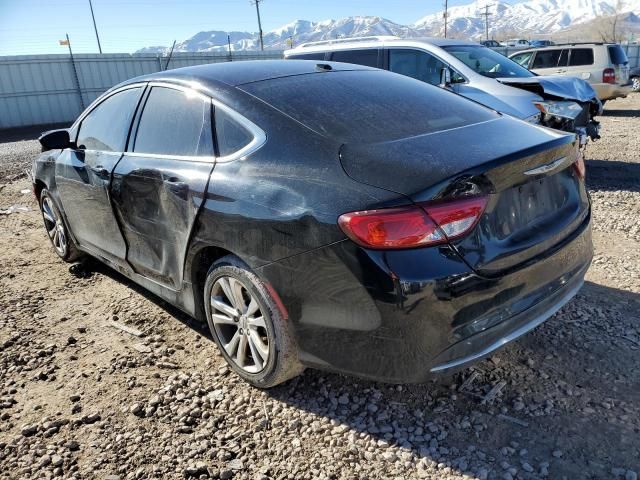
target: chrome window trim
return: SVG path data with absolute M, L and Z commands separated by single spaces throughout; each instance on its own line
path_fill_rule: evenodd
M 100 104 L 112 96 L 122 91 L 134 88 L 157 87 L 169 88 L 198 96 L 207 102 L 211 102 L 215 108 L 221 109 L 253 135 L 252 141 L 239 150 L 229 155 L 223 156 L 208 155 L 204 156 L 186 156 L 157 154 L 128 151 L 122 152 L 95 150 L 81 150 L 87 152 L 97 152 L 112 155 L 124 155 L 136 157 L 152 157 L 162 159 L 171 159 L 183 161 L 192 161 L 206 163 L 224 163 L 236 160 L 243 160 L 263 146 L 266 142 L 267 138 L 266 134 L 262 129 L 242 115 L 223 103 L 202 92 L 198 91 L 195 86 L 188 86 L 159 81 L 145 81 L 125 85 L 116 89 L 106 92 L 91 103 L 72 125 L 69 130 L 77 128 L 88 115 Z M 215 127 L 215 111 L 211 123 Z M 218 142 L 216 137 L 213 142 Z
M 216 162 L 224 163 L 236 160 L 244 160 L 247 156 L 261 148 L 266 142 L 267 138 L 264 131 L 245 117 L 229 107 L 212 98 L 211 100 L 215 108 L 223 111 L 227 114 L 234 120 L 251 133 L 253 137 L 251 141 L 246 145 L 232 154 L 217 157 Z M 215 110 L 213 120 L 215 125 Z
M 267 137 L 263 130 L 245 117 L 216 99 L 191 87 L 187 86 L 158 81 L 152 81 L 147 83 L 149 87 L 160 87 L 169 88 L 182 91 L 190 94 L 194 94 L 206 101 L 212 103 L 215 108 L 219 108 L 226 113 L 245 128 L 253 135 L 253 139 L 246 146 L 235 152 L 229 155 L 223 156 L 182 156 L 174 155 L 154 154 L 138 152 L 126 152 L 127 155 L 142 157 L 151 157 L 165 159 L 171 159 L 188 161 L 207 162 L 224 163 L 236 160 L 242 160 L 259 149 L 266 141 Z M 213 137 L 215 128 L 215 109 L 214 114 L 211 120 L 214 131 L 211 132 Z M 214 143 L 217 143 L 217 138 L 214 138 Z

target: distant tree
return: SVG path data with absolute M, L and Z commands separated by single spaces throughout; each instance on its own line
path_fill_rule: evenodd
M 614 6 L 614 10 L 612 14 L 604 17 L 601 17 L 597 23 L 599 35 L 603 42 L 609 42 L 618 43 L 624 39 L 625 34 L 623 26 L 623 15 L 625 12 L 625 0 L 618 0 Z

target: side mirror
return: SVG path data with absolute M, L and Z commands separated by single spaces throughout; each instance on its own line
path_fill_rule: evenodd
M 440 82 L 439 86 L 442 88 L 447 88 L 451 86 L 451 71 L 450 69 L 445 67 L 441 69 L 440 74 Z
M 68 130 L 64 129 L 54 130 L 44 132 L 38 139 L 41 144 L 43 153 L 45 151 L 57 149 L 63 149 L 68 148 L 72 146 Z

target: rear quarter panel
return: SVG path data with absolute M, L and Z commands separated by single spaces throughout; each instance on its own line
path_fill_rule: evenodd
M 278 260 L 343 240 L 345 236 L 336 223 L 338 216 L 345 212 L 410 201 L 401 195 L 356 182 L 345 174 L 339 162 L 339 144 L 314 133 L 270 107 L 266 107 L 250 119 L 266 132 L 267 141 L 260 149 L 243 159 L 219 163 L 214 168 L 205 195 L 203 206 L 196 223 L 190 249 L 190 259 L 201 249 L 210 246 L 222 248 L 238 256 L 253 269 Z

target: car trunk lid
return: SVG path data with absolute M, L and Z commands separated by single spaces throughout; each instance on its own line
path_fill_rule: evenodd
M 583 181 L 571 167 L 578 155 L 578 147 L 574 136 L 532 126 L 520 121 L 505 118 L 498 120 L 443 132 L 373 145 L 342 145 L 341 160 L 346 172 L 356 180 L 404 194 L 416 203 L 428 205 L 470 195 L 486 195 L 489 203 L 472 233 L 450 243 L 475 271 L 486 276 L 492 276 L 526 263 L 538 255 L 554 247 L 576 230 L 588 215 L 589 203 Z M 504 128 L 498 128 L 501 121 Z

